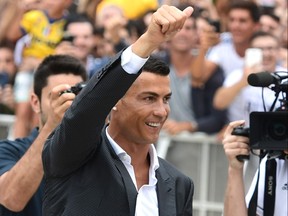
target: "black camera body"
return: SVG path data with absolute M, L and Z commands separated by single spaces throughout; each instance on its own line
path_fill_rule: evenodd
M 241 136 L 249 137 L 250 132 L 249 134 L 250 129 L 249 127 L 245 127 L 239 126 L 235 128 L 234 128 L 232 132 L 232 135 L 236 135 Z
M 288 150 L 288 111 L 278 111 L 274 112 L 250 112 L 250 124 L 249 128 L 241 127 L 236 127 L 231 134 L 236 135 L 249 137 L 250 142 L 249 144 L 251 149 L 270 150 Z
M 263 72 L 248 75 L 248 82 L 251 86 L 260 87 L 267 87 L 275 92 L 275 99 L 269 111 L 270 112 L 251 112 L 249 117 L 250 121 L 249 128 L 239 127 L 235 128 L 232 132 L 233 135 L 237 135 L 249 137 L 249 145 L 251 149 L 258 149 L 268 151 L 282 151 L 288 149 L 288 82 L 288 72 L 284 71 L 274 72 L 275 73 Z M 280 106 L 274 112 L 274 107 L 277 100 L 281 101 L 280 102 Z M 282 93 L 282 99 L 277 99 L 281 91 Z
M 252 149 L 278 150 L 288 150 L 288 111 L 287 111 L 265 112 L 257 112 L 251 113 L 250 118 L 251 123 L 250 124 L 250 145 Z
M 75 93 L 73 94 L 78 95 L 81 90 L 86 86 L 86 83 L 80 83 L 76 84 L 74 87 L 73 85 L 70 89 L 64 90 L 66 91 L 61 92 L 61 96 L 63 93 Z

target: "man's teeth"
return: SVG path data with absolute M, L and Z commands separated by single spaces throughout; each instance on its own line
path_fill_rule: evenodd
M 160 123 L 148 123 L 149 126 L 154 127 L 159 127 L 160 125 Z

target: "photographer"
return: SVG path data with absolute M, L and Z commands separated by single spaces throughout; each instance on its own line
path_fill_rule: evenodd
M 60 122 L 65 112 L 71 104 L 76 95 L 71 93 L 63 94 L 59 94 L 65 91 L 73 90 L 73 86 L 78 83 L 86 80 L 86 71 L 81 62 L 71 56 L 65 55 L 53 55 L 46 57 L 35 72 L 34 77 L 34 81 L 33 92 L 30 97 L 30 102 L 33 109 L 38 118 L 39 123 L 37 128 L 33 129 L 29 136 L 23 138 L 19 137 L 14 140 L 0 140 L 0 216 L 42 216 L 42 202 L 44 181 L 42 181 L 43 177 L 43 167 L 41 157 L 43 146 L 48 136 Z
M 232 132 L 236 127 L 244 125 L 245 121 L 241 120 L 232 122 L 229 124 L 225 132 L 223 142 L 223 147 L 229 163 L 228 174 L 228 178 L 224 203 L 224 216 L 264 215 L 288 216 L 288 211 L 287 207 L 288 199 L 288 189 L 287 185 L 288 181 L 288 156 L 288 149 L 283 151 L 281 157 L 267 160 L 268 154 L 261 160 L 259 168 L 256 173 L 247 195 L 245 204 L 245 197 L 243 175 L 243 169 L 244 163 L 236 158 L 239 155 L 249 155 L 250 151 L 249 138 L 245 136 L 232 135 Z M 265 174 L 269 174 L 266 178 Z M 268 190 L 265 190 L 266 186 Z

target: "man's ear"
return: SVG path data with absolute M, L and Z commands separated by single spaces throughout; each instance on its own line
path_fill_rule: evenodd
M 38 114 L 38 112 L 39 114 L 41 110 L 40 101 L 38 97 L 35 93 L 32 93 L 30 97 L 31 97 L 30 99 L 30 103 L 32 108 L 34 112 Z

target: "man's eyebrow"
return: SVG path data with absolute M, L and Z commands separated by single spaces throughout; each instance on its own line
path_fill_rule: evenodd
M 150 91 L 147 92 L 143 92 L 142 95 L 149 95 L 156 96 L 156 97 L 160 95 L 154 92 L 148 92 Z M 165 97 L 170 96 L 171 98 L 172 92 L 171 92 L 166 95 L 165 96 Z
M 171 97 L 172 96 L 172 92 L 168 93 L 165 97 Z

